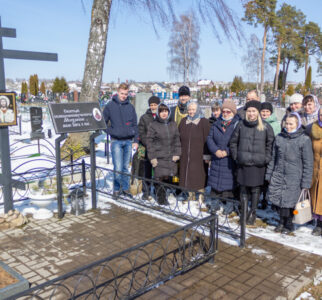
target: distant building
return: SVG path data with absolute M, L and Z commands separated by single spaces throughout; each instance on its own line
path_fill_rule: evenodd
M 151 86 L 151 90 L 153 93 L 157 93 L 166 92 L 166 88 L 165 85 L 164 85 L 161 83 L 156 83 Z
M 211 88 L 215 85 L 214 84 L 212 80 L 200 80 L 197 82 L 197 86 L 201 88 Z

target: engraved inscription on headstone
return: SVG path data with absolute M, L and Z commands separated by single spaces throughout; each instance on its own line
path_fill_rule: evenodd
M 42 108 L 40 107 L 31 107 L 30 110 L 30 116 L 32 132 L 31 133 L 31 138 L 44 138 L 44 133 L 41 131 L 43 130 L 42 125 Z
M 102 129 L 106 129 L 106 125 L 101 111 L 98 103 L 94 102 L 81 102 L 83 103 L 49 104 L 49 107 L 55 130 L 57 134 L 67 133 L 80 132 L 94 131 Z

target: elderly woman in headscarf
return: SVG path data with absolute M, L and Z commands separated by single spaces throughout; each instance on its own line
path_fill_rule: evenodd
M 265 179 L 269 182 L 268 196 L 268 200 L 278 207 L 279 207 L 280 217 L 279 225 L 274 229 L 277 232 L 288 234 L 294 230 L 292 222 L 293 216 L 293 210 L 299 198 L 302 190 L 311 188 L 313 168 L 313 159 L 312 144 L 310 138 L 304 131 L 301 125 L 301 119 L 298 113 L 292 112 L 286 117 L 284 130 L 276 137 L 273 147 L 272 158 L 268 166 Z
M 195 191 L 203 192 L 206 185 L 206 180 L 208 168 L 208 164 L 210 157 L 206 143 L 210 128 L 210 125 L 208 120 L 202 116 L 201 110 L 197 102 L 193 101 L 190 101 L 187 106 L 188 116 L 182 119 L 179 126 L 179 130 L 182 150 L 180 161 L 180 176 L 179 185 L 187 189 Z M 204 201 L 201 193 L 199 197 L 199 202 Z M 192 194 L 190 194 L 190 199 L 192 199 Z
M 301 117 L 302 125 L 306 128 L 307 128 L 306 132 L 308 133 L 310 130 L 313 123 L 318 120 L 318 115 L 320 107 L 320 105 L 318 99 L 315 95 L 311 94 L 309 94 L 304 97 L 302 101 L 302 105 L 304 109 L 304 114 L 302 118 Z
M 312 125 L 311 136 L 313 147 L 314 158 L 313 171 L 313 180 L 312 185 L 310 190 L 313 208 L 313 216 L 317 221 L 317 226 L 312 230 L 312 235 L 317 236 L 322 235 L 322 108 L 320 108 L 318 117 L 318 121 L 317 121 Z

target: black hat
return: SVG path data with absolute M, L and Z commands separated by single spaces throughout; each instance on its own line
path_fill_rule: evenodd
M 149 105 L 153 103 L 157 104 L 158 106 L 160 103 L 161 102 L 159 97 L 155 96 L 151 96 L 148 101 L 148 103 Z
M 256 100 L 251 100 L 247 102 L 246 102 L 245 106 L 245 110 L 246 110 L 250 107 L 254 107 L 255 108 L 259 111 L 261 110 L 261 102 L 260 102 Z
M 261 103 L 261 110 L 268 109 L 266 110 L 270 110 L 271 114 L 273 113 L 273 108 L 272 104 L 268 102 L 263 102 L 265 103 Z
M 182 96 L 186 95 L 190 96 L 190 91 L 189 87 L 185 86 L 181 86 L 179 89 L 178 94 L 179 92 L 179 97 Z

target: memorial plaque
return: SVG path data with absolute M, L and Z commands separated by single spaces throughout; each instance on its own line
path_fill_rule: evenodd
M 57 134 L 67 133 L 80 132 L 94 131 L 102 129 L 106 129 L 106 124 L 99 106 L 98 102 L 83 102 L 81 103 L 49 104 L 49 108 L 54 127 Z
M 43 130 L 42 125 L 43 121 L 42 116 L 42 108 L 40 107 L 31 107 L 30 110 L 30 116 L 32 132 L 31 133 L 31 138 L 34 139 L 44 138 L 44 133 L 41 131 Z
M 16 97 L 15 93 L 0 93 L 0 126 L 6 126 L 17 125 L 17 121 L 16 102 Z

